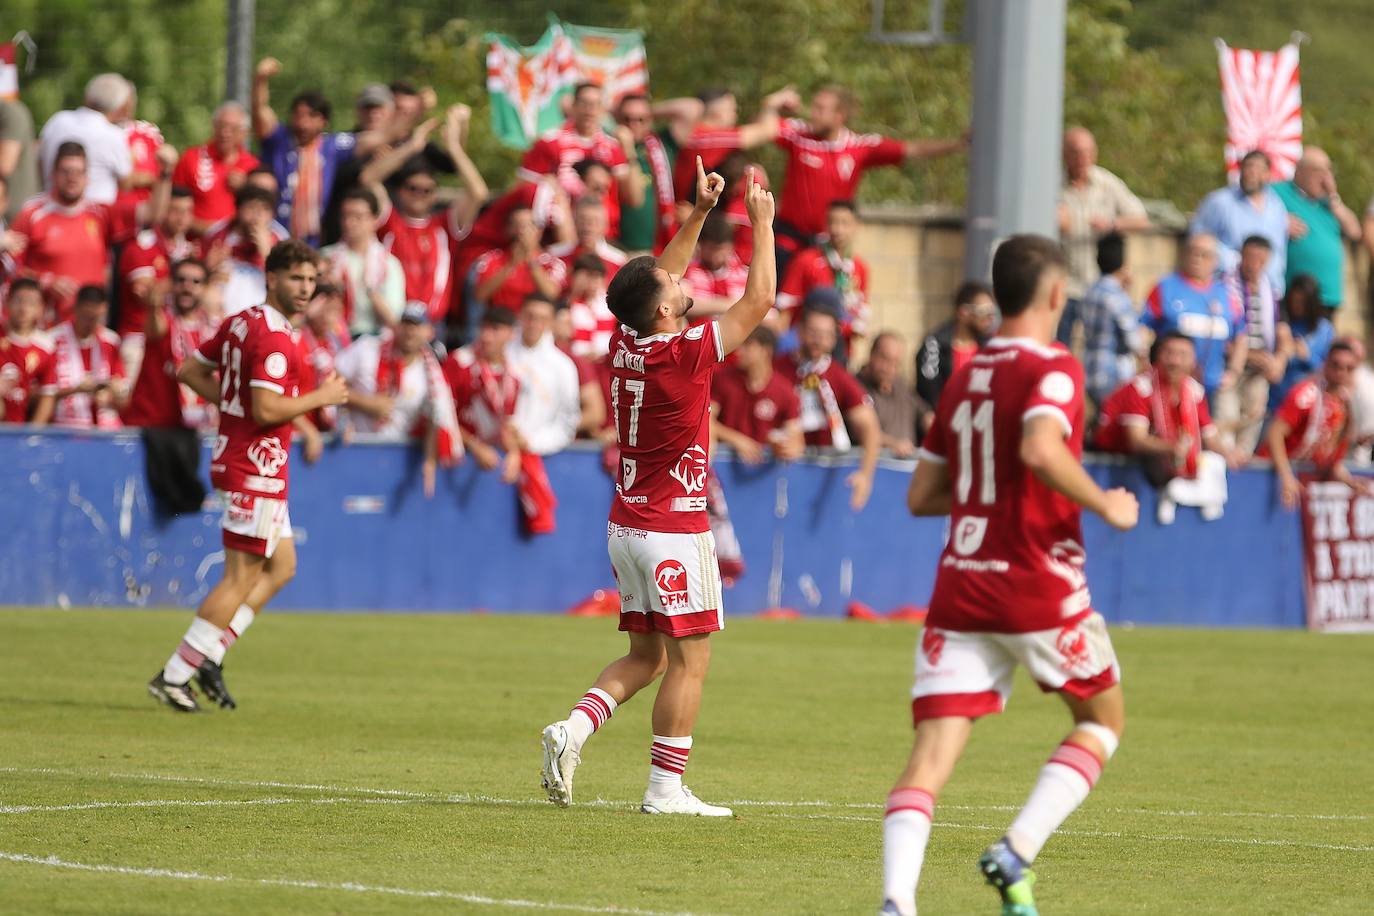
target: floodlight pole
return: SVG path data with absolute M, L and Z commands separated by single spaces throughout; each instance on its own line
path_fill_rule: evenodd
M 967 278 L 988 279 L 993 249 L 999 240 L 1017 232 L 1034 232 L 1057 238 L 1057 199 L 1061 178 L 1066 0 L 978 0 L 967 7 L 974 52 L 973 142 L 970 157 L 965 263 Z
M 254 66 L 253 55 L 255 13 L 255 0 L 227 0 L 227 55 L 225 89 L 225 99 L 237 101 L 247 107 L 250 103 L 250 85 Z

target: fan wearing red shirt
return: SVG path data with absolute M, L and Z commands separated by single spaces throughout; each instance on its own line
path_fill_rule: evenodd
M 1344 483 L 1361 495 L 1374 492 L 1374 486 L 1368 478 L 1355 478 L 1343 461 L 1350 444 L 1350 411 L 1347 401 L 1360 361 L 1355 349 L 1347 342 L 1337 341 L 1329 348 L 1321 376 L 1308 377 L 1290 390 L 1275 413 L 1256 457 L 1271 457 L 1278 478 L 1281 501 L 1285 508 L 1295 508 L 1301 493 L 1301 484 L 1291 466 L 1294 461 L 1312 462 L 1322 477 Z
M 853 338 L 866 336 L 870 312 L 868 297 L 869 265 L 855 253 L 854 247 L 860 225 L 855 204 L 847 199 L 830 202 L 827 212 L 827 236 L 815 246 L 800 252 L 790 261 L 781 283 L 778 296 L 778 308 L 785 312 L 790 310 L 795 318 L 797 307 L 811 290 L 818 287 L 832 287 L 840 294 L 844 309 L 840 332 L 847 346 Z
M 288 230 L 273 218 L 276 196 L 265 188 L 252 183 L 242 186 L 235 196 L 236 206 L 233 220 L 214 225 L 200 240 L 200 256 L 212 270 L 212 282 L 222 287 L 221 296 L 223 316 L 227 318 L 261 302 L 265 294 L 265 259 L 274 246 L 288 238 Z
M 831 84 L 813 93 L 808 120 L 786 120 L 774 142 L 783 149 L 788 159 L 779 211 L 779 232 L 782 247 L 792 252 L 807 247 L 825 228 L 826 208 L 832 200 L 855 200 L 863 173 L 871 168 L 948 154 L 964 149 L 968 145 L 965 139 L 937 140 L 900 140 L 873 134 L 854 134 L 847 125 L 856 104 L 852 92 L 844 87 Z
M 606 195 L 609 233 L 613 238 L 619 234 L 621 197 L 630 206 L 639 207 L 644 201 L 645 179 L 639 168 L 632 134 L 622 125 L 615 136 L 608 135 L 601 127 L 607 116 L 601 86 L 585 81 L 574 87 L 570 118 L 564 125 L 541 136 L 524 155 L 520 167 L 528 176 L 555 175 L 570 199 L 577 199 L 587 193 L 582 179 L 574 169 L 575 164 L 585 159 L 594 159 L 606 164 L 616 180 Z
M 71 318 L 52 329 L 55 384 L 52 388 L 56 398 L 53 419 L 55 425 L 79 429 L 117 429 L 122 425 L 119 413 L 127 402 L 129 391 L 128 378 L 120 356 L 118 336 L 107 327 L 108 295 L 104 287 L 87 285 L 78 291 Z
M 1138 519 L 1137 499 L 1125 489 L 1102 490 L 1081 466 L 1084 407 L 1082 366 L 1066 350 L 1051 345 L 1067 301 L 1067 261 L 1058 243 L 1042 236 L 1016 235 L 1003 242 L 994 255 L 991 277 L 1003 319 L 1001 330 L 945 387 L 908 491 L 908 509 L 917 516 L 950 516 L 949 538 L 941 556 L 916 663 L 913 710 L 916 736 L 909 762 L 888 797 L 884 825 L 884 911 L 908 915 L 916 913 L 916 890 L 936 799 L 962 753 L 977 718 L 1002 711 L 1019 663 L 1044 690 L 1058 692 L 1070 710 L 1072 729 L 1043 768 L 1027 802 L 1006 833 L 983 854 L 978 868 L 1005 900 L 1033 912 L 1030 865 L 1053 832 L 1083 802 L 1117 745 L 1124 726 L 1124 705 L 1115 655 L 1103 618 L 1092 610 L 1085 573 L 1081 512 L 1088 508 L 1117 530 L 1133 529 Z
M 717 170 L 731 153 L 755 148 L 771 142 L 776 138 L 782 125 L 781 113 L 800 109 L 801 99 L 794 87 L 788 86 L 764 97 L 756 121 L 739 126 L 737 99 L 731 90 L 721 87 L 704 89 L 697 97 L 700 115 L 690 132 L 682 141 L 673 171 L 673 187 L 678 201 L 690 201 L 695 185 L 695 158 L 700 156 L 706 169 Z
M 172 176 L 174 185 L 190 189 L 194 207 L 194 225 L 196 233 L 205 233 L 213 224 L 232 218 L 235 208 L 235 193 L 244 185 L 247 175 L 259 166 L 259 161 L 244 145 L 248 127 L 248 115 L 243 106 L 235 101 L 226 101 L 215 110 L 212 120 L 212 135 L 205 144 L 187 149 L 178 161 Z
M 696 254 L 682 280 L 693 300 L 698 314 L 707 315 L 719 314 L 740 298 L 746 285 L 749 269 L 735 251 L 735 231 L 722 212 L 713 212 L 704 225 Z
M 7 306 L 8 317 L 5 336 L 0 337 L 0 422 L 8 423 L 44 425 L 52 418 L 56 382 L 52 343 L 39 329 L 39 319 L 43 310 L 43 298 L 35 280 L 21 278 L 13 282 L 9 291 Z
M 128 143 L 132 169 L 128 177 L 129 189 L 120 191 L 119 197 L 127 197 L 137 203 L 144 202 L 149 198 L 162 170 L 157 152 L 165 142 L 159 126 L 150 122 L 133 118 L 138 96 L 130 83 L 130 97 L 127 105 L 128 119 L 119 125 L 124 132 Z
M 509 211 L 508 230 L 511 241 L 507 248 L 491 251 L 479 258 L 474 267 L 476 278 L 474 298 L 488 310 L 501 309 L 515 314 L 529 295 L 537 293 L 552 301 L 557 298 L 565 286 L 567 271 L 564 261 L 540 247 L 541 232 L 528 209 L 520 208 Z
M 161 300 L 166 293 L 173 263 L 193 255 L 198 247 L 188 237 L 192 224 L 192 203 L 189 191 L 179 187 L 173 187 L 166 214 L 158 226 L 141 231 L 121 251 L 117 268 L 119 279 L 119 303 L 115 328 L 121 339 L 121 355 L 132 378 L 137 378 L 143 356 L 146 315 L 152 303 Z
M 200 605 L 195 619 L 162 670 L 148 683 L 148 693 L 178 712 L 196 712 L 199 708 L 189 683 L 193 677 L 210 701 L 230 710 L 236 706 L 223 681 L 223 656 L 275 594 L 295 576 L 296 555 L 287 505 L 289 460 L 293 425 L 312 410 L 347 403 L 347 388 L 339 375 L 332 375 L 306 396 L 298 394 L 300 358 L 292 333 L 292 319 L 309 305 L 318 278 L 318 255 L 304 242 L 292 239 L 276 245 L 265 260 L 267 301 L 224 321 L 214 335 L 194 351 L 178 372 L 178 380 L 219 408 L 219 432 L 211 460 L 211 482 L 223 498 L 223 577 Z
M 800 402 L 791 381 L 774 369 L 777 337 L 768 327 L 756 327 L 735 352 L 734 364 L 721 367 L 714 377 L 712 386 L 713 434 L 718 441 L 732 448 L 741 461 L 747 464 L 760 464 L 765 458 L 764 447 L 771 447 L 779 460 L 790 461 L 800 457 L 804 444 L 800 421 Z
M 565 276 L 570 277 L 574 261 L 584 254 L 594 255 L 603 262 L 607 284 L 613 279 L 616 272 L 627 260 L 625 253 L 607 241 L 607 217 L 604 202 L 590 189 L 588 194 L 578 199 L 573 209 L 574 240 L 553 245 L 548 248 L 548 253 L 562 260 L 566 268 Z M 609 184 L 609 175 L 599 163 L 592 163 L 592 168 L 588 170 L 590 188 L 595 172 L 601 172 Z
M 215 326 L 203 307 L 203 297 L 208 287 L 209 271 L 199 259 L 187 258 L 178 261 L 171 270 L 171 290 L 163 305 L 145 310 L 143 335 L 145 348 L 123 421 L 126 426 L 201 429 L 213 422 L 213 411 L 209 402 L 178 381 L 178 373 L 191 354 L 214 334 Z
M 481 320 L 476 340 L 468 346 L 453 351 L 445 361 L 444 374 L 451 387 L 463 444 L 482 470 L 501 469 L 501 481 L 507 484 L 516 484 L 521 472 L 521 449 L 518 435 L 510 421 L 515 412 L 520 386 L 506 359 L 507 348 L 514 336 L 515 313 L 504 309 L 485 312 Z
M 709 658 L 711 633 L 722 628 L 721 579 L 706 509 L 711 383 L 714 368 L 758 326 L 771 306 L 775 290 L 771 195 L 753 185 L 748 196 L 759 251 L 743 298 L 721 317 L 689 326 L 692 302 L 680 285 L 705 218 L 724 190 L 724 179 L 699 167 L 695 208 L 659 258 L 644 255 L 626 263 L 608 289 L 608 303 L 622 325 L 612 341 L 612 411 L 620 448 L 617 484 L 608 527 L 608 548 L 617 579 L 621 601 L 620 629 L 629 634 L 629 653 L 609 665 L 566 718 L 543 729 L 543 781 L 549 800 L 562 807 L 572 803 L 572 779 L 585 741 L 622 704 L 663 675 L 663 685 L 654 705 L 650 776 L 640 811 L 656 815 L 731 816 L 730 809 L 704 803 L 682 785 Z
M 569 331 L 568 350 L 578 358 L 599 359 L 609 354 L 610 340 L 618 327 L 618 322 L 610 311 L 606 301 L 606 263 L 595 253 L 578 255 L 571 265 L 572 274 L 566 299 L 566 308 Z

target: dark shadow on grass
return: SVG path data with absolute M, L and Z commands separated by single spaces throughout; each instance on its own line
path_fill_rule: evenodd
M 9 705 L 21 706 L 98 709 L 112 711 L 139 711 L 158 712 L 160 707 L 151 698 L 143 703 L 130 702 L 126 703 L 88 702 L 66 699 L 54 699 L 26 697 L 0 696 L 0 706 Z

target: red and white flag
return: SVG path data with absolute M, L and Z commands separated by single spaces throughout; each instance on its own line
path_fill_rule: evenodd
M 19 87 L 17 59 L 17 48 L 15 42 L 7 42 L 0 45 L 0 100 L 9 101 L 17 100 L 19 93 Z
M 1222 100 L 1228 124 L 1228 133 L 1225 153 L 1228 176 L 1233 183 L 1238 180 L 1240 160 L 1249 152 L 1259 148 L 1269 156 L 1273 181 L 1291 179 L 1302 152 L 1302 114 L 1299 69 L 1299 50 L 1297 42 L 1290 42 L 1275 52 L 1229 48 L 1222 39 L 1217 39 Z

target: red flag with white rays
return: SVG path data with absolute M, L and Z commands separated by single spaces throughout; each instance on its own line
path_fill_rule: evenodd
M 1249 152 L 1258 148 L 1269 155 L 1273 180 L 1291 179 L 1302 150 L 1302 111 L 1299 71 L 1299 49 L 1296 40 L 1275 51 L 1261 51 L 1231 48 L 1217 38 L 1222 99 L 1228 125 L 1225 153 L 1228 178 L 1238 181 L 1239 161 Z

